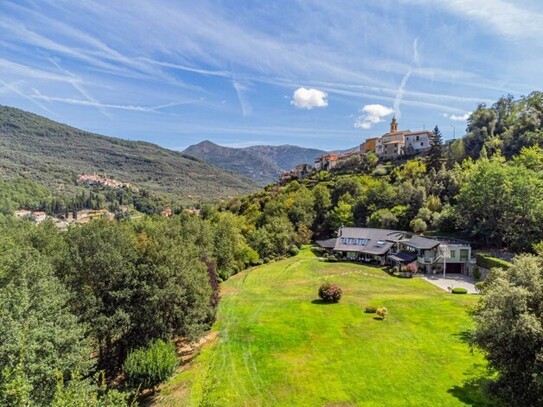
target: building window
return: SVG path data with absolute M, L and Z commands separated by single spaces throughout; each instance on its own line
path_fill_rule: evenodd
M 456 252 L 455 250 L 451 250 L 450 252 L 452 260 L 453 259 L 457 258 L 456 257 Z
M 416 141 L 419 141 L 419 136 L 417 135 L 416 137 Z
M 460 261 L 469 261 L 469 249 L 460 249 Z
M 424 142 L 421 142 L 421 147 L 424 146 Z

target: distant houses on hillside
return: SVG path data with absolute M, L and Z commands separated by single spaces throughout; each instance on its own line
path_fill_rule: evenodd
M 134 192 L 138 192 L 138 188 L 136 188 L 129 183 L 125 183 L 117 181 L 104 175 L 105 176 L 98 175 L 95 173 L 93 174 L 81 174 L 78 178 L 77 182 L 80 184 L 85 184 L 91 186 L 101 186 L 108 187 L 113 189 L 124 188 L 131 188 Z
M 286 182 L 291 179 L 302 178 L 313 171 L 332 170 L 341 163 L 355 156 L 360 156 L 368 154 L 374 154 L 381 160 L 393 160 L 403 156 L 413 156 L 421 154 L 430 149 L 430 143 L 434 135 L 432 131 L 422 130 L 413 131 L 409 130 L 398 130 L 398 122 L 394 116 L 390 124 L 390 131 L 380 136 L 376 136 L 366 139 L 357 150 L 342 154 L 334 153 L 327 153 L 315 159 L 313 168 L 307 164 L 302 164 L 296 167 L 291 171 L 285 172 L 281 177 L 281 182 Z

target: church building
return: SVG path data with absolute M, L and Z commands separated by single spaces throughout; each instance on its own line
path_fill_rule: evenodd
M 390 131 L 384 135 L 368 138 L 360 147 L 361 153 L 367 153 L 371 152 L 377 154 L 378 157 L 384 160 L 389 160 L 404 156 L 416 155 L 430 148 L 430 141 L 433 136 L 431 131 L 422 130 L 418 131 L 404 130 L 398 130 L 398 123 L 395 117 L 393 117 L 390 126 Z

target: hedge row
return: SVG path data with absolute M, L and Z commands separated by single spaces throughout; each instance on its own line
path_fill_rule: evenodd
M 497 258 L 493 257 L 486 253 L 477 253 L 476 258 L 476 264 L 479 266 L 487 269 L 498 268 L 505 270 L 509 269 L 512 265 L 508 262 L 504 260 Z

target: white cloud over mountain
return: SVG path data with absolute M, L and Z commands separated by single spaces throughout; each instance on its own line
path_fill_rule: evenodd
M 306 109 L 310 110 L 316 107 L 324 107 L 328 106 L 327 93 L 316 89 L 308 89 L 304 87 L 300 87 L 294 92 L 292 97 L 291 104 L 300 109 Z

